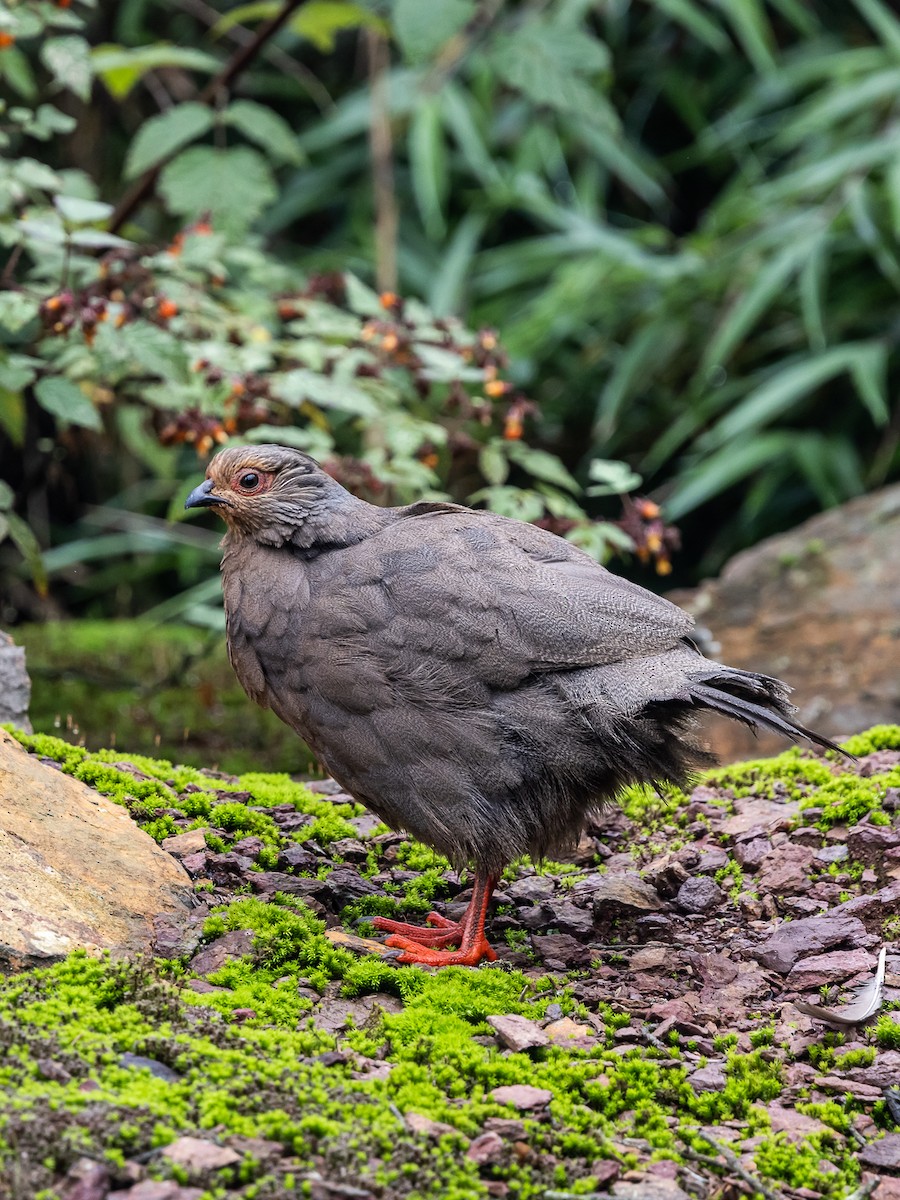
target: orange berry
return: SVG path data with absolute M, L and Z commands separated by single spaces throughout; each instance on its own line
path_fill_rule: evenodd
M 7 31 L 0 31 L 0 50 L 11 47 L 15 42 L 15 37 Z
M 395 307 L 398 302 L 398 298 L 397 294 L 391 291 L 384 291 L 379 297 L 382 307 L 389 310 Z
M 430 453 L 423 456 L 420 460 L 422 464 L 429 468 L 434 469 L 439 465 L 439 456 L 435 453 Z
M 518 414 L 512 413 L 507 416 L 504 427 L 503 434 L 504 439 L 509 440 L 517 440 L 521 439 L 524 431 L 522 419 Z
M 492 398 L 497 398 L 503 395 L 509 389 L 509 384 L 501 380 L 493 379 L 486 383 L 484 390 L 486 394 Z
M 660 558 L 656 564 L 656 572 L 660 575 L 669 575 L 672 571 L 672 564 L 668 559 Z
M 167 299 L 160 299 L 157 308 L 158 315 L 164 320 L 168 320 L 175 316 L 179 311 L 178 306 L 174 301 Z
M 382 347 L 386 352 L 390 353 L 396 350 L 399 343 L 399 339 L 395 333 L 389 333 L 384 336 L 382 343 Z

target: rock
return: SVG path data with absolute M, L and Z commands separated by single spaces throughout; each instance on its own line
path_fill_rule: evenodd
M 281 871 L 262 871 L 260 872 L 248 872 L 247 879 L 255 891 L 265 895 L 271 895 L 276 892 L 307 897 L 321 898 L 329 893 L 328 882 L 315 878 L 310 878 L 291 875 Z
M 191 1187 L 183 1187 L 172 1181 L 158 1181 L 149 1179 L 142 1181 L 123 1191 L 110 1192 L 106 1200 L 200 1200 L 204 1193 L 203 1189 Z
M 843 1076 L 824 1076 L 816 1080 L 816 1086 L 825 1091 L 834 1091 L 844 1095 L 848 1095 L 867 1103 L 871 1103 L 881 1100 L 883 1096 L 882 1089 L 871 1084 L 848 1079 Z
M 895 881 L 875 893 L 854 897 L 832 909 L 828 916 L 835 918 L 849 916 L 857 918 L 869 929 L 879 932 L 884 918 L 900 913 L 900 881 Z
M 875 970 L 875 958 L 864 949 L 854 949 L 846 951 L 836 951 L 822 955 L 805 958 L 796 964 L 790 972 L 787 979 L 788 985 L 798 990 L 804 990 L 841 982 L 863 972 Z
M 352 1026 L 358 1028 L 362 1027 L 376 1014 L 383 1012 L 397 1013 L 404 1007 L 400 998 L 383 993 L 378 993 L 353 999 L 335 998 L 324 999 L 312 1014 L 316 1028 L 328 1033 L 336 1033 Z
M 751 951 L 752 956 L 763 966 L 782 974 L 787 974 L 802 956 L 831 949 L 845 942 L 858 942 L 866 933 L 865 927 L 859 919 L 852 916 L 828 914 L 820 917 L 810 917 L 784 923 L 761 945 Z
M 696 952 L 687 952 L 685 959 L 701 978 L 705 985 L 715 988 L 720 988 L 731 983 L 739 976 L 740 966 L 725 955 L 713 952 L 707 954 Z
M 330 894 L 330 907 L 339 912 L 345 906 L 364 897 L 378 893 L 379 889 L 377 885 L 354 870 L 347 868 L 338 867 L 332 870 L 328 875 L 325 881 L 327 889 Z
M 179 1073 L 158 1060 L 134 1054 L 130 1052 L 124 1052 L 119 1059 L 119 1066 L 140 1070 L 146 1070 L 153 1076 L 168 1082 L 178 1081 L 181 1077 Z
M 900 1170 L 900 1133 L 886 1133 L 880 1140 L 871 1143 L 860 1150 L 859 1155 L 859 1161 L 864 1166 L 880 1169 Z
M 473 1140 L 466 1151 L 466 1158 L 479 1165 L 486 1165 L 499 1161 L 504 1149 L 504 1143 L 501 1137 L 495 1132 L 487 1132 Z
M 882 866 L 884 858 L 888 851 L 900 846 L 900 832 L 889 827 L 862 824 L 853 827 L 848 831 L 846 843 L 847 852 L 851 858 L 868 866 L 877 868 Z
M 567 970 L 574 966 L 584 965 L 591 961 L 592 953 L 590 947 L 582 944 L 568 934 L 550 934 L 542 935 L 534 934 L 531 940 L 535 951 L 545 964 L 553 970 Z
M 814 852 L 809 847 L 792 843 L 780 846 L 762 863 L 758 877 L 758 888 L 776 894 L 791 894 L 803 892 L 809 887 L 808 874 L 814 860 Z
M 463 1136 L 454 1127 L 442 1122 L 436 1121 L 424 1115 L 413 1112 L 406 1112 L 404 1118 L 408 1129 L 412 1132 L 425 1136 L 437 1138 L 447 1135 Z
M 501 1041 L 508 1049 L 518 1052 L 545 1045 L 549 1042 L 548 1035 L 534 1022 L 522 1016 L 513 1014 L 487 1016 L 487 1023 L 494 1028 Z
M 588 1026 L 580 1024 L 568 1017 L 562 1017 L 545 1026 L 543 1031 L 549 1041 L 555 1045 L 566 1045 L 571 1046 L 576 1043 L 594 1042 L 596 1039 L 593 1030 Z
M 76 1160 L 69 1168 L 60 1189 L 61 1200 L 105 1200 L 109 1190 L 109 1170 L 105 1163 L 83 1157 Z
M 620 1181 L 613 1184 L 610 1193 L 619 1200 L 689 1200 L 688 1194 L 673 1180 L 649 1174 L 636 1181 Z
M 675 901 L 678 908 L 685 912 L 692 913 L 706 913 L 719 906 L 724 901 L 724 893 L 717 883 L 708 876 L 697 876 L 687 879 L 679 888 Z
M 542 876 L 535 875 L 524 877 L 516 880 L 504 890 L 509 901 L 515 904 L 538 904 L 552 896 L 555 889 L 555 884 L 552 876 Z
M 25 752 L 10 735 L 0 730 L 0 878 L 5 882 L 0 897 L 0 960 L 17 970 L 54 961 L 81 947 L 95 954 L 107 949 L 118 955 L 154 950 L 154 918 L 162 914 L 188 928 L 195 903 L 191 880 L 178 863 L 135 825 L 125 808 Z
M 165 838 L 161 845 L 164 850 L 180 858 L 195 854 L 206 850 L 205 830 L 199 828 Z
M 754 872 L 758 870 L 772 851 L 772 845 L 768 837 L 757 837 L 737 843 L 733 850 L 734 857 L 743 870 Z
M 192 971 L 201 976 L 209 975 L 218 970 L 228 961 L 253 954 L 254 930 L 240 929 L 224 934 L 202 949 L 192 959 L 189 965 Z
M 717 580 L 703 583 L 696 591 L 671 596 L 711 630 L 721 649 L 716 656 L 730 664 L 791 679 L 801 723 L 835 737 L 876 724 L 900 722 L 900 695 L 896 667 L 897 597 L 900 593 L 900 483 L 822 513 L 790 532 L 768 539 L 731 560 Z M 757 737 L 734 722 L 717 722 L 708 729 L 715 753 L 722 761 L 761 756 L 785 747 L 785 740 L 764 731 Z
M 648 971 L 662 969 L 670 970 L 678 953 L 672 947 L 657 943 L 649 943 L 633 953 L 629 962 L 630 970 L 635 971 Z
M 816 1118 L 803 1114 L 792 1108 L 784 1106 L 776 1102 L 772 1102 L 766 1107 L 771 1123 L 772 1133 L 785 1133 L 790 1141 L 803 1142 L 811 1133 L 828 1133 L 829 1127 Z
M 696 1070 L 688 1077 L 688 1081 L 693 1088 L 695 1092 L 721 1091 L 725 1089 L 727 1081 L 725 1062 L 721 1060 L 715 1060 Z
M 595 931 L 595 922 L 590 910 L 578 907 L 570 901 L 549 901 L 544 904 L 542 910 L 545 915 L 545 927 L 555 927 L 560 933 L 583 938 L 589 938 Z
M 524 1083 L 497 1087 L 488 1093 L 491 1099 L 500 1104 L 508 1105 L 521 1111 L 525 1111 L 544 1107 L 552 1101 L 553 1095 L 550 1090 L 534 1087 Z
M 799 810 L 799 802 L 784 803 L 771 800 L 750 797 L 740 799 L 735 802 L 736 813 L 722 823 L 719 830 L 720 834 L 734 839 L 753 830 L 758 830 L 757 836 L 762 837 L 769 833 L 788 828 L 793 818 Z
M 634 874 L 596 876 L 590 895 L 595 919 L 609 918 L 609 906 L 616 906 L 644 911 L 658 911 L 666 907 L 652 886 Z
M 10 636 L 0 630 L 0 724 L 9 724 L 28 733 L 33 731 L 27 716 L 31 692 L 31 683 L 26 670 L 24 649 L 16 645 Z
M 241 1156 L 232 1148 L 218 1145 L 210 1140 L 188 1136 L 184 1136 L 164 1147 L 161 1152 L 162 1156 L 171 1162 L 183 1167 L 190 1173 L 200 1174 L 220 1169 L 240 1162 Z

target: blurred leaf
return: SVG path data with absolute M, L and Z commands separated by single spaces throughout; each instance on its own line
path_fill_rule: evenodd
M 683 473 L 663 503 L 668 521 L 677 521 L 756 471 L 786 454 L 791 453 L 794 439 L 792 434 L 784 432 L 765 434 L 724 447 L 706 456 L 688 472 Z
M 97 431 L 102 430 L 102 422 L 99 413 L 80 389 L 69 379 L 59 376 L 50 376 L 40 379 L 34 386 L 35 395 L 41 407 L 61 420 Z
M 509 472 L 509 463 L 504 444 L 498 440 L 494 440 L 481 448 L 479 452 L 479 470 L 490 485 L 499 485 L 505 483 Z
M 297 35 L 309 41 L 322 53 L 332 53 L 335 48 L 337 34 L 345 30 L 360 28 L 371 28 L 387 36 L 390 27 L 380 16 L 363 5 L 337 0 L 308 0 L 290 20 L 290 29 Z
M 73 225 L 94 223 L 108 219 L 113 211 L 113 206 L 103 202 L 58 194 L 54 199 L 54 205 L 65 221 Z
M 193 147 L 180 154 L 163 169 L 159 184 L 159 190 L 170 210 L 182 218 L 195 219 L 206 213 L 210 213 L 214 227 L 226 229 L 234 235 L 248 228 L 253 222 L 277 196 L 277 189 L 271 170 L 262 155 L 247 146 L 222 150 L 205 147 Z
M 240 24 L 269 20 L 276 16 L 282 7 L 281 0 L 254 0 L 254 2 L 237 5 L 224 13 L 210 30 L 211 36 L 217 38 L 222 36 L 231 29 Z
M 310 401 L 327 409 L 333 409 L 371 418 L 378 416 L 379 409 L 372 397 L 360 388 L 343 381 L 333 379 L 302 368 L 271 376 L 272 393 L 293 407 L 298 407 L 306 401 Z
M 563 465 L 557 457 L 543 450 L 529 446 L 520 441 L 510 441 L 507 447 L 507 455 L 511 461 L 522 468 L 535 478 L 561 487 L 573 493 L 579 493 L 581 489 L 579 484 Z
M 23 557 L 32 577 L 36 589 L 40 595 L 47 595 L 47 575 L 39 545 L 30 527 L 15 512 L 9 511 L 5 515 L 8 535 Z
M 505 485 L 495 485 L 480 490 L 469 496 L 468 503 L 474 505 L 483 503 L 492 511 L 504 516 L 529 522 L 540 519 L 544 512 L 544 502 L 540 495 L 535 492 Z
M 409 153 L 413 190 L 428 238 L 439 240 L 445 236 L 446 228 L 444 205 L 448 183 L 440 98 L 426 95 L 412 116 L 409 131 Z
M 654 0 L 655 6 L 662 11 L 676 23 L 680 24 L 717 54 L 729 51 L 730 41 L 719 25 L 705 14 L 700 6 L 691 0 Z
M 609 51 L 603 43 L 581 31 L 562 27 L 545 18 L 533 18 L 511 33 L 501 35 L 494 41 L 488 53 L 489 62 L 500 78 L 527 96 L 533 103 L 551 108 L 586 113 L 596 112 L 599 97 L 587 80 L 609 68 Z
M 96 46 L 91 52 L 91 59 L 95 73 L 102 81 L 115 100 L 123 100 L 147 72 L 161 68 L 172 67 L 212 74 L 219 69 L 220 64 L 218 59 L 196 48 L 177 46 L 162 42 L 142 46 L 128 47 L 109 43 Z
M 439 51 L 449 40 L 460 32 L 476 12 L 475 0 L 440 0 L 439 4 L 424 4 L 419 0 L 392 0 L 391 18 L 395 36 L 407 60 L 412 63 L 420 63 L 429 59 Z
M 147 169 L 168 158 L 183 147 L 203 136 L 212 128 L 214 121 L 213 113 L 207 106 L 192 102 L 185 102 L 149 119 L 142 124 L 130 146 L 125 165 L 124 174 L 126 178 L 133 178 L 144 173 Z
M 438 266 L 431 278 L 428 295 L 429 305 L 437 316 L 462 313 L 464 307 L 465 287 L 473 260 L 488 219 L 485 214 L 469 212 L 460 222 L 440 256 Z
M 624 462 L 613 460 L 604 460 L 595 458 L 590 462 L 588 473 L 591 484 L 586 490 L 588 496 L 603 496 L 617 494 L 625 494 L 640 486 L 642 481 L 641 476 L 636 473 Z
M 225 123 L 232 125 L 278 160 L 295 165 L 300 163 L 303 159 L 296 137 L 287 121 L 269 107 L 251 100 L 236 100 L 224 112 Z
M 41 45 L 40 58 L 51 74 L 58 85 L 74 93 L 79 99 L 86 101 L 90 98 L 93 70 L 90 48 L 86 40 L 78 36 L 62 36 L 47 39 Z
M 900 59 L 900 21 L 887 5 L 880 0 L 850 0 L 860 13 L 869 23 L 881 40 L 892 52 L 896 56 Z
M 38 315 L 39 304 L 36 298 L 17 291 L 0 291 L 0 327 L 9 332 L 15 333 L 20 330 Z
M 15 447 L 22 447 L 24 443 L 27 416 L 24 398 L 21 391 L 14 391 L 0 384 L 0 426 Z

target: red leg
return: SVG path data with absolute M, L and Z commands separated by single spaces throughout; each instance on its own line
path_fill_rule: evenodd
M 387 946 L 404 950 L 396 962 L 429 966 L 463 965 L 474 966 L 484 957 L 493 962 L 497 956 L 486 940 L 484 926 L 488 905 L 499 877 L 477 870 L 475 876 L 472 899 L 464 916 L 456 929 L 446 929 L 453 922 L 446 922 L 444 932 L 431 932 L 415 928 L 415 936 L 405 936 L 397 929 L 386 941 Z M 458 943 L 460 949 L 453 951 L 440 950 L 436 947 Z M 376 918 L 376 928 L 384 928 L 383 919 Z
M 401 936 L 405 938 L 431 946 L 438 946 L 459 944 L 463 935 L 462 922 L 453 921 L 435 912 L 430 912 L 426 918 L 427 927 L 417 926 L 382 917 L 375 917 L 372 921 L 373 928 Z

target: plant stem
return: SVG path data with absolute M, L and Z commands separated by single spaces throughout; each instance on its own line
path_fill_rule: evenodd
M 238 77 L 257 55 L 265 44 L 280 30 L 294 11 L 302 4 L 305 0 L 287 0 L 282 9 L 273 17 L 262 25 L 252 39 L 239 47 L 217 75 L 210 81 L 197 98 L 197 102 L 208 106 L 213 104 L 221 92 L 230 88 Z M 149 169 L 144 174 L 126 193 L 112 215 L 108 228 L 111 233 L 117 233 L 134 212 L 153 192 L 159 175 L 172 156 L 170 155 Z

